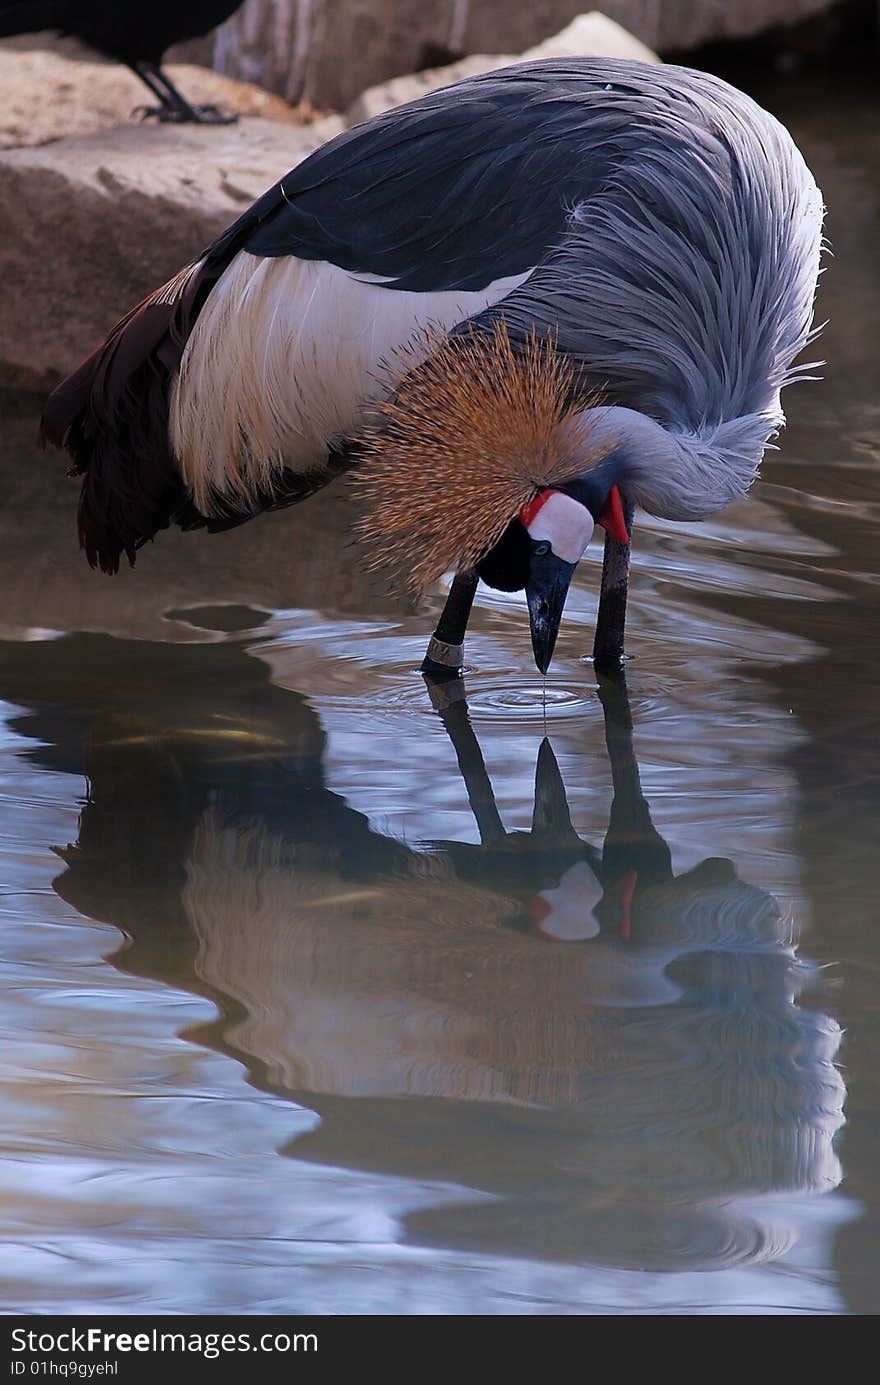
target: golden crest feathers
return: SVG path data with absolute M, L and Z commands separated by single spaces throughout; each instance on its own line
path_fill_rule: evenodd
M 576 368 L 551 341 L 533 335 L 516 347 L 502 318 L 488 331 L 467 330 L 459 335 L 420 339 L 411 353 L 418 363 L 397 362 L 390 370 L 391 394 L 377 405 L 373 421 L 358 440 L 362 454 L 353 482 L 367 512 L 358 525 L 359 536 L 371 543 L 370 567 L 390 565 L 417 592 L 446 572 L 473 567 L 492 548 L 521 507 L 541 489 L 571 480 L 593 466 L 606 449 L 590 449 L 589 432 L 574 415 L 599 403 L 595 394 L 579 388 Z

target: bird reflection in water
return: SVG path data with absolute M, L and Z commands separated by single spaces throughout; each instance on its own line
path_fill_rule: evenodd
M 548 739 L 538 749 L 532 830 L 505 832 L 459 680 L 429 689 L 458 760 L 479 832 L 479 844 L 443 841 L 416 848 L 377 831 L 324 783 L 322 729 L 305 700 L 270 684 L 260 663 L 226 644 L 199 651 L 199 659 L 239 660 L 228 707 L 249 705 L 247 724 L 214 708 L 207 720 L 218 734 L 194 734 L 167 687 L 151 707 L 152 723 L 103 709 L 88 734 L 89 799 L 56 889 L 82 912 L 125 928 L 131 937 L 116 964 L 210 995 L 220 1018 L 198 1032 L 198 1039 L 245 1062 L 252 1082 L 316 1110 L 321 1123 L 284 1150 L 291 1158 L 460 1186 L 461 1202 L 441 1200 L 406 1217 L 406 1234 L 416 1243 L 633 1268 L 714 1268 L 779 1258 L 798 1236 L 789 1198 L 833 1189 L 841 1177 L 832 1139 L 842 1123 L 843 1083 L 835 1064 L 840 1030 L 822 1011 L 797 1003 L 816 971 L 797 954 L 796 929 L 767 892 L 742 881 L 730 860 L 710 859 L 678 876 L 641 790 L 625 682 L 605 679 L 599 687 L 615 796 L 602 849 L 580 838 L 573 827 L 560 771 Z M 218 666 L 216 680 L 202 681 L 221 702 L 230 683 Z M 247 705 L 241 702 L 242 677 L 254 679 Z

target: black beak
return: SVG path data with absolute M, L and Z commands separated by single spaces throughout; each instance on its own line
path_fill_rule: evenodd
M 526 587 L 526 594 L 529 610 L 533 651 L 538 670 L 544 675 L 551 662 L 565 601 L 576 565 L 559 559 L 551 552 L 537 553 L 533 550 L 530 556 L 528 581 Z

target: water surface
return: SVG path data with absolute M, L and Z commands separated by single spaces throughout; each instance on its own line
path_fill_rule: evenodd
M 686 1313 L 841 1313 L 877 1311 L 880 1125 L 877 900 L 880 408 L 874 359 L 880 321 L 877 109 L 856 89 L 834 97 L 797 84 L 772 94 L 824 185 L 835 257 L 822 289 L 824 384 L 789 392 L 790 427 L 751 499 L 704 526 L 638 526 L 626 690 L 598 683 L 588 662 L 600 555 L 582 565 L 545 692 L 531 662 L 523 601 L 484 593 L 474 619 L 467 680 L 432 693 L 415 672 L 442 593 L 417 610 L 364 575 L 347 535 L 353 509 L 343 488 L 224 537 L 165 535 L 114 583 L 87 572 L 74 548 L 71 485 L 33 446 L 33 404 L 6 408 L 0 635 L 0 909 L 3 915 L 2 1239 L 0 1302 L 11 1311 L 445 1314 Z

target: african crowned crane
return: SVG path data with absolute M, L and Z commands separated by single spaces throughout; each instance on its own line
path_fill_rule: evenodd
M 457 670 L 478 575 L 495 588 L 527 591 L 535 659 L 543 673 L 552 655 L 568 584 L 598 521 L 609 530 L 596 652 L 607 663 L 621 656 L 631 507 L 676 521 L 705 518 L 747 491 L 769 439 L 784 421 L 779 389 L 801 373 L 792 364 L 808 340 L 821 243 L 821 194 L 786 130 L 747 97 L 714 77 L 678 68 L 596 58 L 521 64 L 440 90 L 339 135 L 288 173 L 197 259 L 131 311 L 47 403 L 43 434 L 69 451 L 83 480 L 78 529 L 89 562 L 110 572 L 167 524 L 221 529 L 307 497 L 354 460 L 370 511 L 365 527 L 375 561 L 390 557 L 421 585 L 451 569 L 458 573 L 425 663 L 429 670 Z
M 163 53 L 173 44 L 203 35 L 227 19 L 243 0 L 0 0 L 0 38 L 49 29 L 81 40 L 99 52 L 130 67 L 159 101 L 158 107 L 143 112 L 166 122 L 228 123 L 236 117 L 225 116 L 214 107 L 194 107 L 187 101 L 160 66 Z

